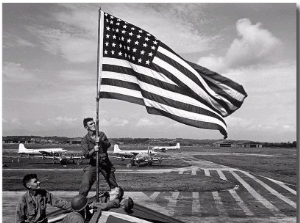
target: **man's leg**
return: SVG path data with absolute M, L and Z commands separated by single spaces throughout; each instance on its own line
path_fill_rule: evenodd
M 96 179 L 96 167 L 89 165 L 88 166 L 84 168 L 84 172 L 82 180 L 79 191 L 79 194 L 86 196 L 87 196 L 92 186 Z
M 118 186 L 114 172 L 115 172 L 115 168 L 112 166 L 108 166 L 106 167 L 100 167 L 99 170 L 107 182 L 109 186 L 111 189 Z

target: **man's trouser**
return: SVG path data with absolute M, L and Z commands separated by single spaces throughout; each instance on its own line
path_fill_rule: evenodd
M 85 196 L 87 196 L 92 186 L 96 180 L 96 166 L 88 165 L 83 169 L 84 172 L 82 180 L 79 191 L 79 194 L 81 194 Z M 112 165 L 106 165 L 108 166 L 99 167 L 99 173 L 101 173 L 107 182 L 109 186 L 111 189 L 118 186 L 116 182 L 115 173 L 114 175 L 115 169 Z

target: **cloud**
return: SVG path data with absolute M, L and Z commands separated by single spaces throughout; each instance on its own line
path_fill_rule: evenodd
M 18 118 L 15 118 L 11 119 L 10 123 L 16 126 L 22 126 L 23 125 L 19 119 Z
M 202 7 L 198 4 L 193 4 L 193 6 L 180 7 L 176 4 L 108 4 L 106 8 L 110 13 L 143 29 L 149 32 L 168 45 L 178 53 L 189 53 L 205 51 L 211 48 L 211 41 L 217 37 L 205 36 L 199 29 L 202 19 L 200 15 L 202 11 Z M 43 26 L 29 27 L 26 29 L 37 37 L 45 50 L 49 53 L 55 55 L 59 55 L 69 62 L 74 63 L 86 63 L 93 62 L 97 56 L 97 39 L 98 19 L 98 11 L 94 5 L 72 4 L 58 4 L 58 12 L 53 13 L 50 18 L 53 24 L 51 28 Z M 193 14 L 194 18 L 192 20 L 187 14 Z M 195 6 L 197 9 L 197 13 L 195 13 Z M 166 10 L 161 10 L 162 6 Z M 179 13 L 183 16 L 178 16 Z M 175 36 L 178 38 L 173 38 Z
M 34 47 L 37 46 L 33 43 L 18 36 L 12 34 L 6 33 L 4 33 L 3 36 L 3 48 L 10 48 L 29 47 Z
M 156 126 L 160 126 L 164 124 L 160 121 L 159 122 L 157 121 L 153 121 L 145 118 L 141 118 L 137 121 L 136 126 L 139 127 L 145 127 Z
M 229 47 L 225 56 L 223 57 L 219 57 L 213 54 L 207 57 L 203 57 L 199 59 L 197 63 L 218 72 L 236 68 L 244 67 L 272 62 L 276 59 L 283 43 L 270 32 L 262 27 L 262 24 L 258 23 L 254 25 L 249 19 L 245 18 L 237 21 L 236 26 L 237 33 L 239 38 L 234 39 Z
M 48 125 L 62 126 L 63 125 L 77 125 L 78 123 L 78 118 L 65 117 L 60 116 L 53 118 L 49 118 L 46 120 Z
M 128 123 L 129 125 L 129 121 L 126 119 L 114 118 L 112 118 L 108 120 L 107 119 L 103 119 L 99 120 L 99 126 L 112 126 L 123 127 L 127 125 Z
M 60 71 L 58 75 L 59 75 L 59 77 L 65 81 L 73 81 L 77 82 L 78 81 L 82 81 L 86 82 L 87 80 L 91 80 L 91 79 L 95 80 L 95 75 L 91 75 L 86 73 L 82 71 L 76 70 L 62 70 L 64 71 Z
M 35 76 L 27 70 L 22 67 L 20 63 L 5 62 L 3 68 L 3 82 L 15 82 L 26 81 L 33 80 L 31 79 Z

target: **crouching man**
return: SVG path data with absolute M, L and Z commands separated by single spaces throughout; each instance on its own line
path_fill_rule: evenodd
M 40 188 L 40 182 L 36 174 L 26 174 L 23 179 L 23 183 L 24 187 L 28 190 L 24 195 L 22 195 L 18 202 L 17 206 L 16 217 L 16 223 L 46 223 L 48 222 L 46 214 L 46 209 L 48 203 L 52 206 L 64 209 L 70 211 L 72 210 L 70 202 L 59 198 L 55 196 L 51 193 L 46 190 Z

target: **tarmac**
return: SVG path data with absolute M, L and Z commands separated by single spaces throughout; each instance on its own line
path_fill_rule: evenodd
M 224 180 L 229 180 L 236 183 L 236 187 L 233 189 L 222 191 L 194 192 L 176 191 L 167 192 L 155 191 L 142 192 L 144 191 L 125 192 L 125 197 L 131 197 L 136 203 L 185 222 L 194 223 L 202 222 L 205 223 L 219 222 L 226 223 L 233 223 L 237 222 L 242 223 L 260 222 L 265 223 L 289 223 L 296 222 L 297 210 L 297 193 L 294 187 L 273 179 L 253 175 L 248 172 L 207 161 L 194 158 L 190 153 L 187 157 L 180 153 L 174 156 L 181 156 L 185 161 L 189 162 L 192 166 L 180 168 L 145 170 L 117 170 L 121 172 L 154 173 L 164 173 L 177 172 L 179 176 L 183 174 L 212 176 L 217 176 Z M 2 196 L 3 206 L 3 217 L 2 222 L 10 223 L 14 222 L 15 208 L 18 199 L 23 192 L 19 192 L 3 191 Z M 77 194 L 77 191 L 51 191 L 56 195 L 62 198 L 69 199 Z M 49 206 L 49 213 L 55 209 Z

